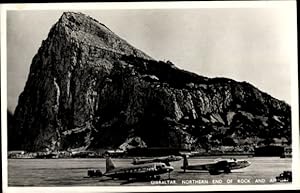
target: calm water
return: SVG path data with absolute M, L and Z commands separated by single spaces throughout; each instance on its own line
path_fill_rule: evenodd
M 105 159 L 8 159 L 8 185 L 11 186 L 92 186 L 115 185 L 148 185 L 160 183 L 168 183 L 165 181 L 139 182 L 116 180 L 112 180 L 106 177 L 100 178 L 87 178 L 87 169 L 100 169 L 103 173 L 105 170 Z M 249 167 L 242 169 L 233 171 L 229 174 L 211 175 L 205 171 L 188 171 L 184 174 L 180 168 L 182 165 L 182 161 L 174 162 L 170 164 L 175 168 L 170 176 L 172 183 L 176 182 L 176 185 L 189 184 L 194 183 L 207 185 L 208 184 L 250 184 L 258 184 L 262 183 L 265 184 L 276 183 L 272 181 L 278 175 L 285 170 L 291 170 L 292 159 L 288 158 L 283 159 L 275 157 L 270 158 L 257 157 L 246 159 L 252 163 Z M 199 164 L 213 161 L 215 159 L 209 158 L 194 158 L 189 160 L 189 164 Z M 116 166 L 130 166 L 131 159 L 113 159 Z M 160 176 L 163 179 L 168 179 L 168 173 Z M 192 182 L 190 180 L 198 180 Z

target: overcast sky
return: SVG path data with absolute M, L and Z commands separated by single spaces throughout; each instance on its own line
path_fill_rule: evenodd
M 114 32 L 134 46 L 157 60 L 170 60 L 179 67 L 209 77 L 225 77 L 240 81 L 246 81 L 254 85 L 263 91 L 268 93 L 274 97 L 291 103 L 290 82 L 291 49 L 295 43 L 293 36 L 296 30 L 293 15 L 289 10 L 274 8 L 225 8 L 213 9 L 204 8 L 200 9 L 160 10 L 105 10 L 93 11 L 81 10 L 81 12 L 91 16 L 107 26 Z M 41 44 L 42 40 L 46 39 L 51 27 L 59 18 L 64 11 L 9 11 L 7 15 L 7 76 L 8 108 L 13 111 L 17 104 L 18 97 L 23 90 L 27 79 L 31 62 Z

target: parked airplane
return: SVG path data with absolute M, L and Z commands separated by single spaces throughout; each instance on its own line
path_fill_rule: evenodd
M 115 166 L 110 157 L 106 157 L 106 172 L 103 174 L 97 170 L 93 172 L 89 169 L 88 174 L 90 177 L 97 176 L 97 177 L 104 176 L 110 177 L 114 179 L 116 178 L 119 179 L 126 179 L 128 180 L 133 178 L 134 179 L 158 179 L 160 178 L 160 174 L 169 173 L 175 169 L 171 166 L 168 166 L 164 163 L 159 163 L 145 164 L 137 166 L 121 167 L 115 167 Z M 94 175 L 95 173 L 96 171 L 98 175 Z
M 179 161 L 183 158 L 179 156 L 169 155 L 171 156 L 159 157 L 155 158 L 147 159 L 134 158 L 132 164 L 137 165 L 149 163 L 164 163 L 168 166 L 170 166 L 170 162 Z
M 184 170 L 184 172 L 187 170 L 207 170 L 212 175 L 219 174 L 223 172 L 226 173 L 230 173 L 231 171 L 231 170 L 244 168 L 250 166 L 251 163 L 250 162 L 246 160 L 226 159 L 216 160 L 216 161 L 212 163 L 193 165 L 189 165 L 188 160 L 186 155 L 184 155 L 183 158 L 184 158 L 183 162 L 183 166 L 180 168 Z

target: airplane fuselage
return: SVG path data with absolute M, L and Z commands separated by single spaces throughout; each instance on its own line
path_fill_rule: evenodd
M 152 164 L 148 164 L 137 166 L 128 167 L 124 168 L 114 168 L 114 169 L 109 171 L 109 172 L 104 173 L 104 176 L 121 179 L 140 178 L 152 178 L 158 175 L 173 171 L 174 169 L 173 167 L 169 166 L 167 166 L 163 163 L 154 163 Z
M 230 170 L 241 169 L 247 167 L 251 164 L 249 161 L 243 160 L 223 160 L 217 161 L 213 163 L 202 164 L 194 165 L 188 165 L 186 157 L 185 159 L 186 163 L 181 168 L 185 170 L 204 170 L 208 171 L 212 174 L 216 174 L 222 172 L 226 173 L 230 173 L 232 171 Z

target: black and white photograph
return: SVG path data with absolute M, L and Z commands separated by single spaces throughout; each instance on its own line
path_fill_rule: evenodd
M 146 187 L 150 190 L 199 190 L 203 187 L 214 189 L 272 189 L 290 189 L 299 186 L 298 174 L 299 150 L 299 124 L 298 101 L 297 42 L 296 1 L 266 3 L 226 2 L 195 3 L 137 3 L 55 4 L 46 5 L 30 4 L 1 6 L 1 90 L 2 166 L 5 190 L 23 191 L 22 187 L 44 188 L 85 187 L 97 190 L 132 190 Z

